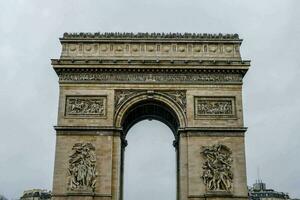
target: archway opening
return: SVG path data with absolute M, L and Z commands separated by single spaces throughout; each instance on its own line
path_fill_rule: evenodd
M 124 200 L 137 200 L 141 199 L 146 200 L 176 200 L 176 151 L 172 144 L 174 137 L 170 128 L 160 121 L 154 120 L 144 120 L 137 123 L 129 130 L 126 138 L 128 142 L 124 155 Z
M 174 110 L 166 104 L 160 101 L 152 99 L 149 99 L 138 102 L 130 107 L 123 116 L 122 121 L 122 126 L 123 132 L 121 136 L 122 142 L 122 153 L 121 157 L 122 161 L 121 172 L 121 199 L 127 200 L 144 199 L 160 199 L 175 200 L 178 195 L 178 164 L 179 158 L 177 147 L 179 137 L 178 136 L 179 120 Z M 163 130 L 156 130 L 157 126 L 146 126 L 152 123 L 160 124 L 159 127 Z M 149 167 L 148 172 L 143 163 L 151 163 L 154 165 L 146 165 Z M 145 127 L 141 127 L 140 131 L 134 131 L 142 125 L 145 125 Z M 164 181 L 159 181 L 160 178 L 165 179 Z M 126 149 L 131 144 L 128 151 Z M 159 156 L 159 151 L 163 151 Z M 138 160 L 139 156 L 143 160 Z M 140 121 L 142 124 L 136 124 Z M 139 143 L 134 142 L 140 140 Z M 168 154 L 168 158 L 164 157 Z M 151 156 L 148 160 L 147 156 Z M 161 165 L 165 162 L 165 166 Z M 136 166 L 132 168 L 132 164 Z M 149 195 L 145 193 L 149 191 Z M 133 134 L 131 131 L 133 128 Z M 130 144 L 130 140 L 133 142 Z M 136 174 L 133 174 L 135 170 Z M 159 173 L 165 173 L 165 175 Z

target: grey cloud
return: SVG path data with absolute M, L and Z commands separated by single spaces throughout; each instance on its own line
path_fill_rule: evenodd
M 242 54 L 244 59 L 252 59 L 252 66 L 245 78 L 244 87 L 244 107 L 245 123 L 249 128 L 246 138 L 247 170 L 249 184 L 253 183 L 257 177 L 256 172 L 259 166 L 263 178 L 269 186 L 281 191 L 289 192 L 293 196 L 299 196 L 300 176 L 298 155 L 300 154 L 300 137 L 298 133 L 300 87 L 297 79 L 300 75 L 299 38 L 300 27 L 299 22 L 300 14 L 298 10 L 300 2 L 295 0 L 282 1 L 278 0 L 266 1 L 254 0 L 250 1 L 226 0 L 205 1 L 161 0 L 99 1 L 93 0 L 89 1 L 57 0 L 49 1 L 27 0 L 0 1 L 1 12 L 0 17 L 0 55 L 1 59 L 0 70 L 0 93 L 1 97 L 0 106 L 1 134 L 0 157 L 0 193 L 10 198 L 15 198 L 20 196 L 23 190 L 34 187 L 51 189 L 54 157 L 55 137 L 52 126 L 56 123 L 58 92 L 57 78 L 50 65 L 50 58 L 59 58 L 60 48 L 58 38 L 65 32 L 105 31 L 136 32 L 142 31 L 157 32 L 180 32 L 239 33 L 244 40 L 242 47 Z

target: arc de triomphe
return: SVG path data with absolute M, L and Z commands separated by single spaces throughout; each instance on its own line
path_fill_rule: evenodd
M 56 149 L 53 188 L 53 198 L 57 200 L 77 199 L 122 200 L 124 151 L 126 147 L 126 133 L 135 123 L 148 118 L 157 119 L 168 125 L 174 134 L 174 144 L 177 154 L 177 200 L 232 199 L 247 199 L 244 135 L 246 130 L 243 123 L 242 88 L 243 78 L 250 65 L 250 61 L 242 60 L 240 53 L 241 40 L 237 34 L 207 34 L 111 33 L 65 33 L 60 40 L 62 47 L 61 58 L 52 60 L 52 65 L 59 78 L 59 106 L 56 130 Z

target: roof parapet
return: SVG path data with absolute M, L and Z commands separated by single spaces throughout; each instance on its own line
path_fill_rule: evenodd
M 137 32 L 139 33 L 119 32 L 105 32 L 87 33 L 81 32 L 79 33 L 64 33 L 62 38 L 60 38 L 61 40 L 74 39 L 147 39 L 158 39 L 165 40 L 163 39 L 194 40 L 241 40 L 238 34 L 225 34 L 219 33 L 219 34 L 197 33 L 147 33 Z

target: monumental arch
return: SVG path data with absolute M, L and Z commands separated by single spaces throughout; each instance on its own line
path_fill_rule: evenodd
M 201 34 L 187 33 L 183 34 L 173 33 L 65 33 L 60 40 L 62 47 L 61 58 L 52 60 L 52 65 L 59 78 L 59 106 L 56 130 L 56 146 L 53 188 L 53 199 L 58 200 L 85 199 L 106 200 L 122 200 L 124 152 L 126 148 L 126 132 L 136 123 L 144 119 L 156 119 L 168 125 L 174 134 L 174 147 L 177 153 L 177 200 L 228 199 L 247 199 L 244 134 L 246 130 L 243 121 L 242 90 L 243 78 L 250 65 L 250 61 L 242 60 L 240 53 L 241 40 L 237 34 Z

